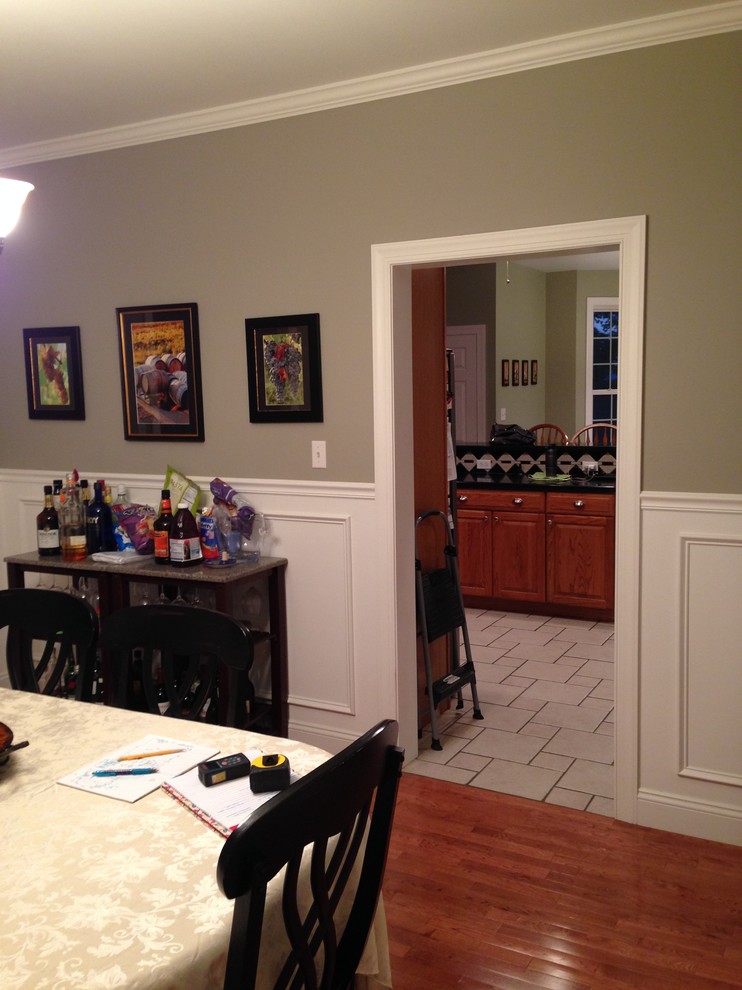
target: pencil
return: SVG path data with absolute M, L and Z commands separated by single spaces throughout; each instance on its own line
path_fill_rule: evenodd
M 141 759 L 154 757 L 168 755 L 185 751 L 184 749 L 180 748 L 176 749 L 171 749 L 128 755 L 122 756 L 118 758 L 118 761 L 124 761 Z

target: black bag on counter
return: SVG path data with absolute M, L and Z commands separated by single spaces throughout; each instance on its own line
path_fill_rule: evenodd
M 495 424 L 492 425 L 490 440 L 490 444 L 523 445 L 531 445 L 535 444 L 535 437 L 532 432 L 523 428 L 516 424 Z

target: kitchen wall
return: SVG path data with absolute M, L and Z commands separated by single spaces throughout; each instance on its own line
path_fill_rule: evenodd
M 738 72 L 741 34 L 728 34 L 574 62 L 411 95 L 214 133 L 3 170 L 37 185 L 0 259 L 0 518 L 4 553 L 28 547 L 28 516 L 40 482 L 74 465 L 107 477 L 142 477 L 144 490 L 155 488 L 168 463 L 206 480 L 217 474 L 240 483 L 274 519 L 281 554 L 301 562 L 288 604 L 293 671 L 302 687 L 292 707 L 292 731 L 303 737 L 339 743 L 366 727 L 369 719 L 396 712 L 402 667 L 410 660 L 379 649 L 398 617 L 380 606 L 373 578 L 390 547 L 373 490 L 376 466 L 387 453 L 374 447 L 374 411 L 391 399 L 372 392 L 371 251 L 372 244 L 626 216 L 647 215 L 645 382 L 641 460 L 644 492 L 666 493 L 646 520 L 653 551 L 674 562 L 682 524 L 717 539 L 725 553 L 738 560 L 742 459 L 736 456 L 742 402 L 738 321 L 740 297 Z M 123 435 L 115 318 L 116 306 L 193 301 L 199 306 L 206 438 L 203 444 L 126 442 Z M 245 317 L 320 312 L 325 416 L 323 424 L 251 425 L 247 413 L 244 321 Z M 69 325 L 81 327 L 87 420 L 48 424 L 27 419 L 21 328 Z M 684 829 L 728 833 L 742 820 L 742 766 L 724 749 L 725 778 L 705 803 L 672 763 L 639 744 L 643 761 L 636 786 L 651 779 L 652 802 L 665 810 L 664 828 L 692 804 Z M 674 740 L 683 680 L 684 645 L 645 657 L 682 603 L 677 582 L 672 612 L 654 609 L 656 588 L 643 584 L 641 668 L 664 669 L 670 695 L 643 698 Z M 740 672 L 731 649 L 737 627 L 720 632 L 713 688 L 723 697 L 740 688 Z M 327 470 L 311 468 L 311 440 L 327 440 Z M 704 580 L 690 581 L 694 608 L 711 591 Z M 404 728 L 409 747 L 415 746 L 414 715 Z M 715 532 L 720 498 L 725 521 Z M 322 648 L 332 629 L 332 651 Z M 693 732 L 700 724 L 690 704 Z M 712 746 L 703 758 L 719 758 Z

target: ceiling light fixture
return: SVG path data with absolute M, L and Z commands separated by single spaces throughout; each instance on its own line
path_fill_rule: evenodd
M 5 237 L 13 230 L 20 216 L 22 208 L 27 196 L 35 188 L 32 184 L 24 181 L 0 177 L 0 254 L 2 251 Z

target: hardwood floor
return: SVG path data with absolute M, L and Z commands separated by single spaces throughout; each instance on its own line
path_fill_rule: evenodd
M 723 990 L 742 987 L 742 848 L 620 823 L 609 818 L 403 773 L 384 887 L 395 990 L 625 990 Z

